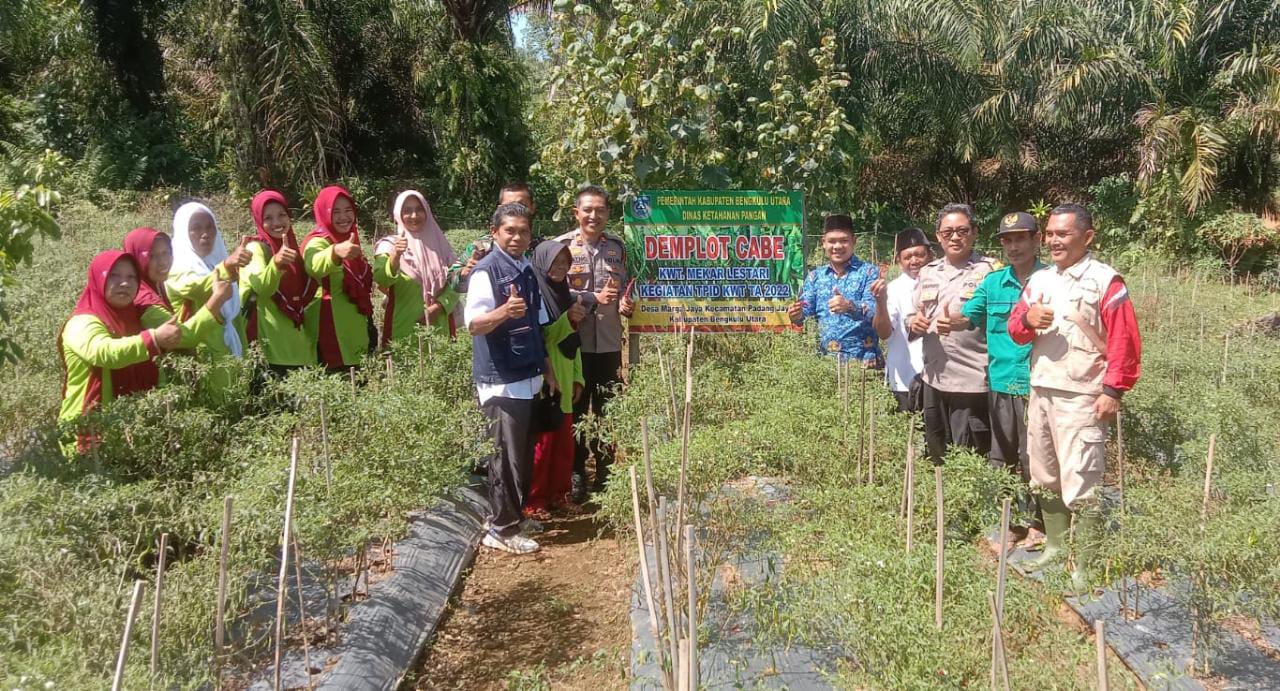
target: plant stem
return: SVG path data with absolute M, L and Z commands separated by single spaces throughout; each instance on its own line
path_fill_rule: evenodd
M 141 605 L 145 584 L 144 580 L 136 580 L 127 614 L 116 664 L 112 687 L 112 691 L 121 691 L 123 687 L 123 680 L 133 627 L 137 612 Z
M 160 631 L 163 585 L 167 559 L 168 539 L 169 533 L 161 533 L 159 541 L 154 597 L 150 647 L 150 675 L 154 681 L 158 669 L 159 647 L 159 635 Z
M 275 627 L 274 678 L 273 688 L 277 691 L 281 690 L 283 640 L 286 627 L 284 613 L 287 588 L 287 579 L 294 493 L 299 450 L 299 442 L 296 433 L 293 438 L 288 477 L 288 482 L 281 543 L 281 560 L 277 583 L 277 595 Z

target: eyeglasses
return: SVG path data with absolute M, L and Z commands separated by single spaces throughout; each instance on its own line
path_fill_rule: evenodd
M 960 227 L 956 228 L 942 229 L 938 231 L 939 236 L 944 239 L 962 238 L 968 237 L 973 234 L 973 229 L 970 227 Z

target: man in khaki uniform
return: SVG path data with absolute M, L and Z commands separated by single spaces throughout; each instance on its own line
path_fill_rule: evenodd
M 963 204 L 947 204 L 938 214 L 936 236 L 944 256 L 925 265 L 920 271 L 913 298 L 916 310 L 909 323 L 910 337 L 923 339 L 923 377 L 924 388 L 923 417 L 928 453 L 936 466 L 942 463 L 948 445 L 966 446 L 985 456 L 991 447 L 988 414 L 987 349 L 984 330 L 975 329 L 963 318 L 962 308 L 986 275 L 998 267 L 996 261 L 974 251 L 976 232 L 972 208 Z
M 1091 216 L 1084 207 L 1067 203 L 1052 210 L 1044 232 L 1053 265 L 1032 275 L 1008 320 L 1009 335 L 1017 344 L 1031 343 L 1030 399 L 1028 405 L 1028 446 L 1032 487 L 1043 489 L 1041 500 L 1047 542 L 1043 553 L 1033 564 L 1042 567 L 1065 557 L 1067 537 L 1075 520 L 1075 554 L 1072 581 L 1078 591 L 1084 588 L 1089 566 L 1102 532 L 1102 518 L 1096 495 L 1105 471 L 1105 442 L 1110 421 L 1116 417 L 1122 396 L 1140 377 L 1141 340 L 1135 314 L 1122 278 L 1113 268 L 1094 259 L 1088 250 L 1094 234 Z
M 575 404 L 575 425 L 589 411 L 602 416 L 614 386 L 620 381 L 620 375 L 623 328 L 621 318 L 631 315 L 634 305 L 624 288 L 629 285 L 622 240 L 604 233 L 610 216 L 608 192 L 598 186 L 588 185 L 579 189 L 574 206 L 577 228 L 555 239 L 569 245 L 573 261 L 567 277 L 572 295 L 581 296 L 589 312 L 578 329 L 582 342 L 581 352 L 585 385 L 583 394 Z M 586 440 L 576 436 L 572 500 L 579 503 L 586 498 L 586 459 L 594 454 L 596 471 L 592 488 L 599 490 L 604 486 L 615 450 L 596 439 Z

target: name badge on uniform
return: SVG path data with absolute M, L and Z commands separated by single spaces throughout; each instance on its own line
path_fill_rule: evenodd
M 585 273 L 570 273 L 567 278 L 571 288 L 575 290 L 585 290 L 588 284 L 589 274 Z
M 936 300 L 938 296 L 937 290 L 923 290 L 921 294 L 920 298 L 922 302 L 931 302 Z

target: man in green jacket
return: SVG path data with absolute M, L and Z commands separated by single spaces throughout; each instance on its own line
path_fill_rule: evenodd
M 1030 481 L 1026 439 L 1026 407 L 1030 384 L 1029 347 L 1014 343 L 1008 334 L 1007 323 L 1010 314 L 1031 274 L 1046 266 L 1037 259 L 1041 239 L 1036 219 L 1029 213 L 1015 212 L 1004 216 L 997 231 L 1008 265 L 988 274 L 962 308 L 960 316 L 942 317 L 937 324 L 939 332 L 984 328 L 988 350 L 989 410 L 992 443 L 989 457 L 993 465 L 1006 469 L 1023 480 L 1024 485 Z M 1016 538 L 1042 539 L 1043 526 L 1038 509 L 1025 491 L 1019 505 L 1020 513 L 1031 519 L 1031 527 L 1015 525 Z

